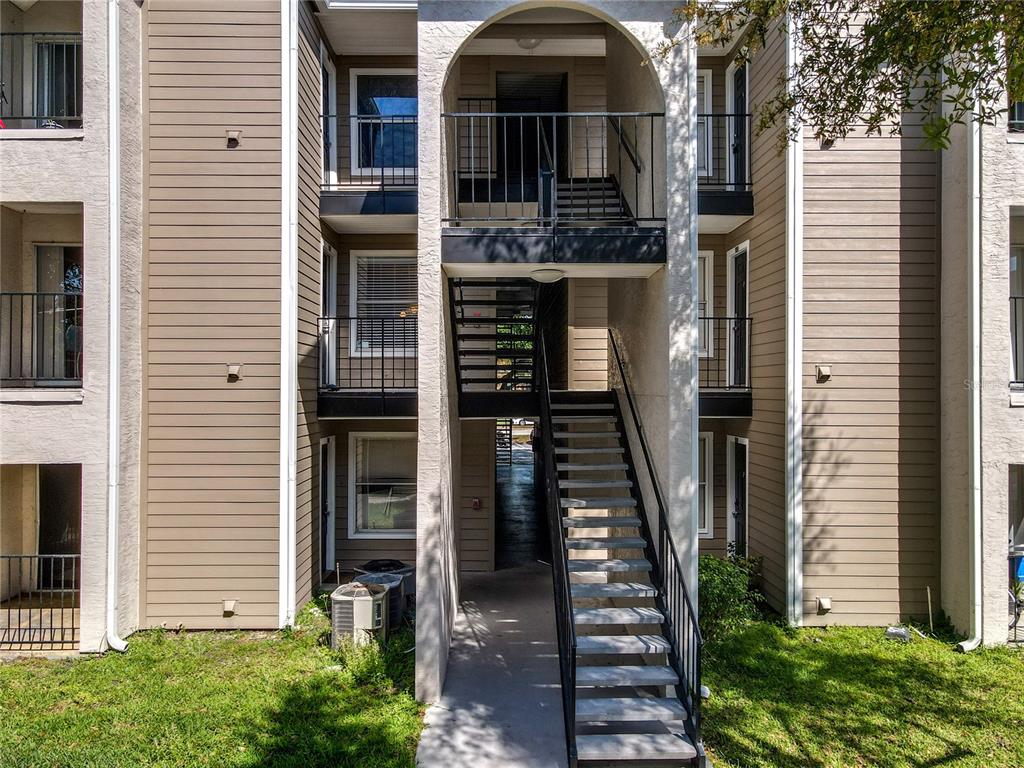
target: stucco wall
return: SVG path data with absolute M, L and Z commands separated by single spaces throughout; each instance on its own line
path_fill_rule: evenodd
M 107 486 L 108 278 L 107 69 L 107 3 L 102 0 L 84 0 L 82 7 L 83 55 L 83 129 L 79 131 L 41 131 L 28 138 L 24 132 L 0 132 L 0 201 L 81 203 L 86 285 L 84 323 L 84 368 L 80 402 L 77 392 L 65 397 L 51 392 L 47 404 L 14 402 L 6 391 L 0 399 L 0 419 L 5 433 L 0 445 L 0 463 L 81 463 L 83 471 L 81 651 L 94 651 L 102 648 L 106 584 Z M 121 239 L 121 438 L 119 628 L 125 634 L 137 626 L 138 562 L 138 457 L 140 365 L 138 361 L 140 318 L 138 305 L 141 228 L 141 134 L 138 101 L 140 83 L 138 6 L 130 1 L 120 3 L 121 149 L 122 192 Z M 46 15 L 59 9 L 56 4 L 38 3 L 30 13 Z M 19 12 L 4 4 L 5 26 Z M 22 19 L 24 28 L 40 29 L 42 22 L 29 24 Z

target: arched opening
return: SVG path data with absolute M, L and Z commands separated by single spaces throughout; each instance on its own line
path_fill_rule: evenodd
M 500 228 L 529 226 L 550 229 L 561 227 L 647 228 L 665 225 L 665 139 L 664 102 L 661 86 L 640 45 L 621 26 L 578 3 L 561 3 L 509 12 L 483 25 L 464 43 L 450 65 L 443 92 L 445 169 L 448 182 L 448 205 L 443 217 L 446 227 Z

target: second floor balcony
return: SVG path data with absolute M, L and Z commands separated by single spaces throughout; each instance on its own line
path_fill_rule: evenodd
M 703 316 L 698 318 L 698 341 L 700 352 L 698 364 L 699 378 L 699 409 L 701 417 L 748 417 L 752 415 L 752 379 L 751 360 L 753 320 L 749 317 L 725 317 Z
M 80 31 L 54 32 L 21 31 L 0 33 L 0 129 L 7 130 L 42 129 L 73 129 L 82 127 L 83 79 L 82 35 Z M 53 6 L 67 4 L 53 2 Z M 49 4 L 39 4 L 44 9 Z

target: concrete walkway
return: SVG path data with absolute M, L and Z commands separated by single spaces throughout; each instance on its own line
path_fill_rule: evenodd
M 428 709 L 417 755 L 417 767 L 429 768 L 566 768 L 557 647 L 553 616 L 552 586 L 549 566 L 536 563 L 486 574 L 463 574 L 462 599 L 455 626 L 444 693 L 440 701 Z

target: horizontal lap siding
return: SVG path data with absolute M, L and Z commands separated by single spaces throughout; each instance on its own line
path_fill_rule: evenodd
M 458 553 L 459 569 L 465 571 L 494 571 L 495 469 L 495 422 L 491 420 L 465 420 L 461 426 L 461 460 L 459 508 L 459 548 Z M 478 510 L 473 508 L 475 498 L 479 500 Z
M 784 609 L 786 594 L 785 497 L 785 394 L 786 358 L 785 339 L 786 317 L 785 289 L 786 277 L 786 157 L 778 151 L 777 136 L 770 131 L 752 139 L 751 168 L 755 217 L 725 237 L 725 248 L 729 249 L 749 239 L 749 313 L 752 318 L 751 338 L 751 378 L 754 411 L 745 435 L 749 438 L 748 471 L 748 542 L 750 554 L 763 557 L 763 588 L 771 605 L 778 610 Z M 772 34 L 768 45 L 749 65 L 749 100 L 752 112 L 775 93 L 785 68 L 784 38 Z M 716 282 L 725 282 L 724 272 L 716 270 Z M 719 305 L 724 313 L 724 296 L 722 292 Z
M 280 293 L 280 34 L 277 2 L 255 2 L 221 8 L 205 3 L 161 1 L 147 5 L 145 56 L 150 77 L 146 93 L 148 145 L 145 160 L 148 205 L 145 305 L 145 388 L 143 625 L 183 623 L 193 628 L 272 627 L 278 624 L 278 533 Z M 243 363 L 242 381 L 226 383 L 227 363 Z M 226 130 L 241 130 L 241 146 L 226 149 Z M 223 617 L 222 600 L 238 600 L 235 617 Z
M 937 156 L 922 149 L 913 128 L 903 137 L 857 137 L 823 150 L 812 139 L 805 143 L 804 286 L 804 609 L 808 623 L 880 624 L 927 615 L 927 586 L 938 600 L 938 324 Z M 832 597 L 832 613 L 818 617 L 815 600 L 818 596 Z M 831 365 L 832 380 L 818 384 L 815 378 L 815 364 Z
M 608 389 L 608 280 L 604 278 L 570 278 L 568 292 L 568 376 L 570 389 L 603 390 Z
M 322 157 L 320 113 L 321 89 L 320 37 L 309 3 L 299 4 L 298 67 L 298 320 L 298 385 L 296 475 L 296 605 L 300 607 L 311 598 L 313 589 L 320 578 L 319 505 L 319 430 L 317 417 L 318 353 L 317 319 L 321 308 L 321 243 L 319 209 L 319 195 L 322 170 Z

